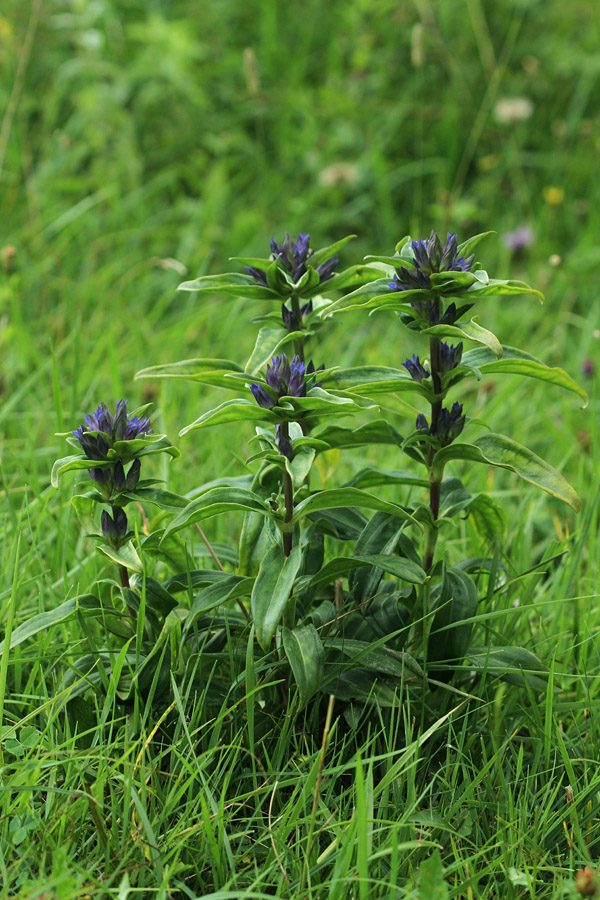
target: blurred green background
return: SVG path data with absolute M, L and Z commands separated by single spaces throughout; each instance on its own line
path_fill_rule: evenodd
M 251 349 L 256 329 L 247 322 L 258 310 L 248 302 L 176 293 L 180 280 L 227 269 L 229 255 L 264 255 L 270 237 L 309 230 L 314 247 L 355 232 L 342 261 L 346 266 L 370 253 L 391 252 L 399 237 L 455 229 L 461 238 L 491 228 L 499 233 L 482 245 L 480 257 L 493 276 L 526 279 L 547 293 L 546 308 L 525 297 L 488 301 L 480 320 L 506 343 L 521 345 L 593 387 L 600 323 L 596 273 L 600 262 L 598 164 L 600 153 L 600 15 L 596 1 L 525 0 L 421 2 L 307 0 L 302 4 L 230 0 L 6 0 L 0 20 L 1 107 L 0 154 L 2 277 L 0 300 L 3 358 L 1 422 L 4 432 L 4 474 L 11 484 L 47 485 L 49 467 L 59 445 L 52 432 L 70 429 L 103 398 L 157 399 L 165 427 L 172 434 L 213 403 L 213 395 L 196 386 L 149 386 L 132 378 L 140 367 L 192 356 L 222 356 L 244 361 Z M 574 456 L 566 473 L 577 480 L 594 437 L 590 413 L 580 413 L 573 398 L 510 379 L 508 392 L 485 384 L 472 394 L 479 409 L 485 399 L 493 427 L 530 442 L 557 466 Z M 398 364 L 415 349 L 389 313 L 369 319 L 354 315 L 331 328 L 315 362 Z M 239 467 L 223 446 L 232 436 L 207 434 L 203 444 L 186 449 L 198 464 L 213 456 L 205 476 L 215 477 L 221 464 Z M 531 228 L 534 242 L 516 254 L 500 237 L 521 226 Z M 23 472 L 21 455 L 32 446 L 38 448 Z

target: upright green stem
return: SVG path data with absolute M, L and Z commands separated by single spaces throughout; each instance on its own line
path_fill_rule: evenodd
M 431 405 L 431 431 L 436 432 L 442 405 L 442 386 L 438 368 L 440 338 L 430 337 L 430 367 L 433 385 L 436 397 L 435 401 Z M 433 522 L 436 523 L 439 516 L 441 481 L 440 475 L 433 470 L 434 449 L 430 446 L 428 464 L 430 488 L 430 509 L 432 514 Z M 437 527 L 429 527 L 426 532 L 423 556 L 423 567 L 426 572 L 430 570 L 433 564 L 438 531 Z
M 128 571 L 124 565 L 118 564 L 118 569 L 119 573 L 120 581 L 122 588 L 129 588 L 130 586 Z M 137 611 L 132 607 L 128 605 L 128 609 L 134 619 L 137 618 Z M 111 506 L 112 515 L 114 520 L 116 511 L 119 507 Z
M 294 508 L 293 497 L 293 484 L 292 479 L 287 470 L 283 469 L 283 484 L 285 511 L 284 522 L 288 525 L 292 520 Z M 283 620 L 284 625 L 289 628 L 293 628 L 296 624 L 295 599 L 291 592 L 284 611 Z M 283 552 L 286 557 L 290 556 L 293 544 L 293 533 L 290 531 L 284 531 L 283 536 Z M 286 421 L 279 426 L 281 435 L 284 439 L 289 439 L 289 425 Z
M 292 313 L 297 322 L 300 323 L 302 319 L 300 308 L 300 302 L 298 297 L 294 292 L 291 296 Z M 294 341 L 294 353 L 299 356 L 300 360 L 304 363 L 304 338 L 299 338 Z

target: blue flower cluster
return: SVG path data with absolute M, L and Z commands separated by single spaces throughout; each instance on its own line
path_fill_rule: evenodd
M 307 271 L 307 265 L 314 251 L 310 249 L 310 235 L 299 233 L 296 242 L 287 231 L 281 244 L 274 238 L 270 240 L 271 260 L 277 261 L 278 265 L 290 275 L 296 284 Z M 339 261 L 337 257 L 331 257 L 316 268 L 321 284 L 331 278 Z M 245 266 L 246 272 L 258 282 L 267 286 L 266 271 L 250 266 Z
M 438 234 L 432 230 L 429 238 L 412 241 L 413 258 L 415 269 L 400 267 L 389 284 L 390 289 L 394 291 L 421 290 L 429 290 L 431 286 L 431 274 L 449 271 L 470 271 L 474 261 L 474 254 L 467 258 L 457 257 L 458 247 L 458 241 L 455 233 L 448 233 L 446 244 L 443 248 Z

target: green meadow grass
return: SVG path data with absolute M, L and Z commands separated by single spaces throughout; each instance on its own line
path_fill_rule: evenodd
M 567 476 L 584 500 L 579 516 L 508 476 L 454 467 L 471 488 L 486 486 L 507 508 L 506 586 L 481 602 L 477 640 L 530 647 L 551 668 L 555 689 L 544 696 L 484 674 L 469 694 L 440 705 L 424 730 L 402 684 L 393 710 L 367 711 L 351 725 L 335 708 L 324 751 L 327 697 L 301 714 L 273 721 L 238 653 L 230 648 L 228 698 L 219 711 L 207 708 L 207 693 L 175 697 L 168 707 L 121 707 L 108 680 L 104 694 L 89 694 L 68 717 L 58 684 L 72 661 L 103 638 L 83 622 L 45 632 L 0 658 L 0 896 L 23 898 L 257 898 L 475 900 L 575 897 L 576 870 L 596 863 L 600 850 L 600 673 L 598 581 L 598 412 L 600 216 L 597 172 L 600 126 L 597 104 L 599 17 L 594 0 L 398 2 L 387 0 L 292 4 L 231 0 L 7 0 L 0 16 L 0 244 L 4 271 L 0 283 L 1 625 L 4 634 L 37 612 L 53 608 L 109 571 L 82 533 L 70 503 L 73 482 L 50 488 L 50 465 L 65 450 L 62 437 L 102 400 L 153 401 L 155 428 L 171 435 L 222 399 L 218 390 L 132 379 L 141 367 L 200 355 L 245 360 L 253 346 L 255 305 L 245 300 L 201 299 L 175 290 L 182 279 L 225 270 L 228 256 L 262 254 L 271 235 L 309 230 L 316 246 L 355 232 L 343 262 L 390 250 L 403 235 L 456 229 L 460 237 L 493 228 L 500 234 L 528 223 L 536 241 L 518 257 L 492 237 L 480 252 L 492 273 L 526 280 L 546 293 L 546 305 L 524 297 L 490 300 L 480 320 L 503 339 L 569 371 L 591 394 L 587 411 L 557 389 L 513 378 L 487 379 L 467 389 L 466 411 L 537 451 Z M 368 318 L 354 314 L 329 326 L 314 351 L 316 364 L 400 363 L 415 351 L 389 313 Z M 156 469 L 172 489 L 183 493 L 212 478 L 243 473 L 247 435 L 222 427 L 181 439 L 182 460 Z M 350 452 L 322 474 L 323 483 L 338 484 L 366 464 L 400 466 L 391 451 Z M 468 519 L 447 540 L 451 560 L 480 551 Z M 241 521 L 233 516 L 207 523 L 210 540 L 226 546 L 236 539 Z M 500 122 L 497 102 L 520 96 L 532 101 L 526 121 Z M 400 430 L 417 410 L 388 399 L 383 411 Z

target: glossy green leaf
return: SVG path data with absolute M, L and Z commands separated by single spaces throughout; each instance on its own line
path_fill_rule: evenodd
M 150 378 L 172 378 L 181 379 L 231 390 L 239 389 L 241 379 L 232 376 L 244 376 L 244 371 L 237 363 L 226 359 L 206 359 L 199 358 L 179 361 L 174 363 L 158 365 L 145 368 L 136 373 L 135 380 Z
M 341 250 L 352 240 L 357 237 L 355 234 L 351 234 L 327 246 L 315 251 L 310 258 L 309 262 L 312 267 L 316 269 L 323 263 L 333 257 L 338 255 Z
M 264 326 L 259 330 L 253 351 L 245 367 L 245 372 L 249 375 L 254 375 L 258 372 L 278 353 L 291 342 L 305 337 L 305 331 L 295 331 L 291 332 L 283 326 L 275 327 Z
M 410 654 L 402 651 L 395 651 L 383 646 L 375 646 L 364 641 L 342 638 L 328 638 L 324 640 L 325 647 L 338 650 L 347 656 L 351 657 L 351 664 L 376 671 L 398 679 L 414 676 L 423 677 L 423 672 L 421 666 Z
M 290 596 L 301 561 L 301 552 L 299 544 L 295 541 L 289 557 L 284 556 L 281 544 L 273 546 L 264 556 L 252 590 L 251 601 L 252 616 L 258 641 L 263 650 L 268 651 L 274 635 L 279 625 Z
M 338 488 L 340 489 L 327 490 L 316 493 L 299 503 L 295 509 L 292 521 L 296 522 L 308 514 L 324 510 L 342 507 L 356 507 L 365 509 L 380 510 L 389 513 L 407 521 L 417 524 L 415 519 L 401 507 L 396 504 L 382 500 L 368 493 L 355 488 Z
M 502 542 L 505 538 L 507 530 L 507 520 L 503 509 L 493 498 L 485 494 L 479 494 L 474 497 L 470 506 L 470 518 L 478 534 L 485 543 L 489 544 L 498 536 Z
M 333 275 L 334 276 L 318 286 L 317 291 L 331 293 L 329 292 L 352 288 L 357 288 L 371 282 L 381 276 L 381 270 L 364 265 L 355 265 Z M 312 258 L 310 263 L 314 265 Z
M 457 250 L 457 257 L 468 257 L 474 252 L 475 248 L 479 243 L 481 241 L 490 235 L 497 233 L 493 231 L 487 231 L 473 236 L 459 244 Z
M 279 421 L 279 417 L 269 410 L 261 408 L 254 400 L 236 398 L 223 403 L 218 407 L 205 413 L 193 422 L 182 429 L 179 433 L 180 437 L 199 428 L 244 421 L 275 423 Z
M 64 602 L 54 609 L 49 611 L 40 613 L 32 617 L 14 629 L 11 635 L 10 648 L 18 646 L 28 639 L 57 625 L 65 623 L 74 619 L 79 615 L 86 617 L 99 618 L 112 615 L 121 616 L 122 612 L 112 607 L 103 606 L 98 598 L 90 594 L 85 594 L 75 598 L 71 599 Z M 0 654 L 4 647 L 4 640 L 0 645 Z
M 182 291 L 201 292 L 213 294 L 222 294 L 253 299 L 264 299 L 281 300 L 279 294 L 267 287 L 259 284 L 249 275 L 238 273 L 228 273 L 210 276 L 202 276 L 194 280 L 183 282 L 178 286 L 178 290 Z
M 536 296 L 542 302 L 544 302 L 544 294 L 521 281 L 510 280 L 490 279 L 487 284 L 476 282 L 467 290 L 463 296 L 467 299 L 475 300 L 481 297 L 514 294 L 530 294 Z
M 425 580 L 426 576 L 421 566 L 411 560 L 388 554 L 370 554 L 372 555 L 343 557 L 336 558 L 328 562 L 319 573 L 312 577 L 303 587 L 309 586 L 314 587 L 323 583 L 333 582 L 338 578 L 359 567 L 374 567 L 389 573 L 406 582 L 414 584 L 422 584 Z
M 309 699 L 319 691 L 323 683 L 324 663 L 324 648 L 318 633 L 312 624 L 298 626 L 293 629 L 282 627 L 282 638 L 284 649 L 298 689 L 301 709 L 305 707 Z
M 267 515 L 270 511 L 267 503 L 259 498 L 254 492 L 241 488 L 224 487 L 211 489 L 193 500 L 174 518 L 165 531 L 165 536 L 195 523 L 219 514 L 233 510 L 240 510 L 258 512 Z
M 368 395 L 389 392 L 413 392 L 428 399 L 433 396 L 431 391 L 424 385 L 413 380 L 407 372 L 389 367 L 375 366 L 361 366 L 347 369 L 340 368 L 332 371 L 323 381 L 326 387 L 335 388 Z
M 495 359 L 484 351 L 471 351 L 463 356 L 463 362 L 474 366 L 483 374 L 503 373 L 512 374 L 538 379 L 557 386 L 574 393 L 583 401 L 583 407 L 587 406 L 589 399 L 585 390 L 577 384 L 569 374 L 559 367 L 550 367 L 533 357 L 515 348 L 509 347 L 503 347 L 504 353 L 502 359 Z
M 424 329 L 422 333 L 442 337 L 448 337 L 471 340 L 484 345 L 489 348 L 496 357 L 501 357 L 503 353 L 503 349 L 497 337 L 492 333 L 478 324 L 476 318 L 472 318 L 470 322 L 463 322 L 457 325 L 449 325 L 443 324 L 434 326 Z
M 399 484 L 423 487 L 429 487 L 429 479 L 421 478 L 411 473 L 400 470 L 387 471 L 372 467 L 368 467 L 360 470 L 347 482 L 342 487 L 354 487 L 362 489 L 371 488 L 375 486 L 386 484 Z
M 195 622 L 202 616 L 219 606 L 237 597 L 250 595 L 255 579 L 231 574 L 202 589 L 194 600 L 189 612 L 186 617 L 182 632 L 182 641 L 186 638 Z
M 428 660 L 432 663 L 447 663 L 453 666 L 461 665 L 468 646 L 473 626 L 472 618 L 476 614 L 478 602 L 477 590 L 473 579 L 465 572 L 457 568 L 445 569 L 438 596 L 435 600 L 435 612 L 430 630 L 428 644 Z M 436 673 L 436 677 L 447 681 L 451 676 L 453 671 Z
M 354 429 L 338 426 L 332 426 L 318 432 L 314 436 L 327 442 L 330 448 L 350 448 L 373 444 L 390 444 L 399 446 L 402 442 L 402 437 L 386 419 L 378 419 Z
M 503 646 L 505 647 L 471 647 L 468 653 L 468 661 L 477 668 L 485 671 L 489 674 L 500 678 L 506 682 L 520 686 L 528 685 L 533 691 L 546 691 L 548 687 L 548 668 L 530 651 L 520 647 Z
M 476 440 L 473 444 L 455 443 L 438 451 L 434 458 L 434 469 L 439 476 L 447 462 L 454 459 L 468 460 L 511 470 L 527 481 L 566 503 L 577 512 L 581 506 L 581 501 L 574 490 L 558 471 L 527 448 L 503 435 L 495 434 L 486 434 Z
M 105 544 L 101 544 L 96 547 L 97 552 L 105 556 L 113 562 L 120 566 L 124 567 L 128 570 L 134 572 L 142 572 L 142 562 L 132 542 L 129 541 L 117 550 Z

